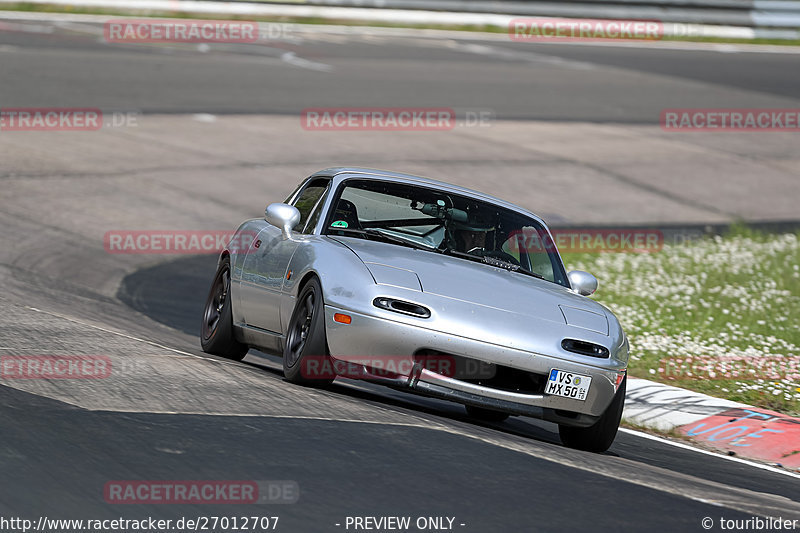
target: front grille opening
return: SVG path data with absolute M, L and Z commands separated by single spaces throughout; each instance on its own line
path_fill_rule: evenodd
M 609 358 L 609 350 L 602 346 L 594 343 L 572 339 L 564 339 L 561 344 L 564 349 L 571 352 L 592 357 L 603 358 Z
M 422 349 L 415 353 L 414 359 L 427 369 L 445 376 L 493 389 L 524 394 L 543 394 L 548 375 L 535 373 L 521 370 L 502 365 L 488 363 L 464 356 L 449 354 L 433 350 Z

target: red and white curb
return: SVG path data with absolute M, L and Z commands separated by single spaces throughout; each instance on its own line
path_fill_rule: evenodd
M 634 424 L 663 431 L 674 430 L 691 440 L 724 453 L 775 464 L 789 470 L 800 471 L 800 418 L 791 417 L 774 412 L 643 379 L 629 378 L 623 419 Z

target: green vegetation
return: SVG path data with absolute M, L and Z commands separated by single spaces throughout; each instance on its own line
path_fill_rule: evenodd
M 647 253 L 564 254 L 567 269 L 587 270 L 597 276 L 601 283 L 595 298 L 615 312 L 629 337 L 631 346 L 630 374 L 789 414 L 800 415 L 800 233 L 775 235 L 760 234 L 743 228 L 735 228 L 726 236 L 711 237 L 684 244 L 665 244 L 662 251 Z
M 364 26 L 375 27 L 425 29 L 507 34 L 508 28 L 491 25 L 458 25 L 393 23 L 374 21 L 324 19 L 316 17 L 229 15 L 210 13 L 193 13 L 174 11 L 159 11 L 148 9 L 132 9 L 73 6 L 53 4 L 38 4 L 25 2 L 0 5 L 0 11 L 51 12 L 56 13 L 89 14 L 120 16 L 161 17 L 218 20 L 236 20 L 283 23 Z M 695 42 L 800 46 L 800 39 L 771 39 L 767 38 L 747 39 L 694 36 L 665 36 L 663 41 Z

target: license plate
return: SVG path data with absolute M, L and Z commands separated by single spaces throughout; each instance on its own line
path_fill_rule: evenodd
M 592 377 L 555 369 L 551 369 L 545 392 L 545 393 L 584 401 L 587 397 L 591 382 Z

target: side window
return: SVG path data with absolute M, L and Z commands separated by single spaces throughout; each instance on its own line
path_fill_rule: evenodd
M 299 231 L 305 228 L 310 215 L 315 206 L 321 204 L 320 200 L 328 189 L 329 179 L 318 179 L 311 181 L 298 196 L 292 204 L 295 207 L 300 211 L 301 217 L 300 221 L 295 228 Z M 320 216 L 317 212 L 316 217 Z

